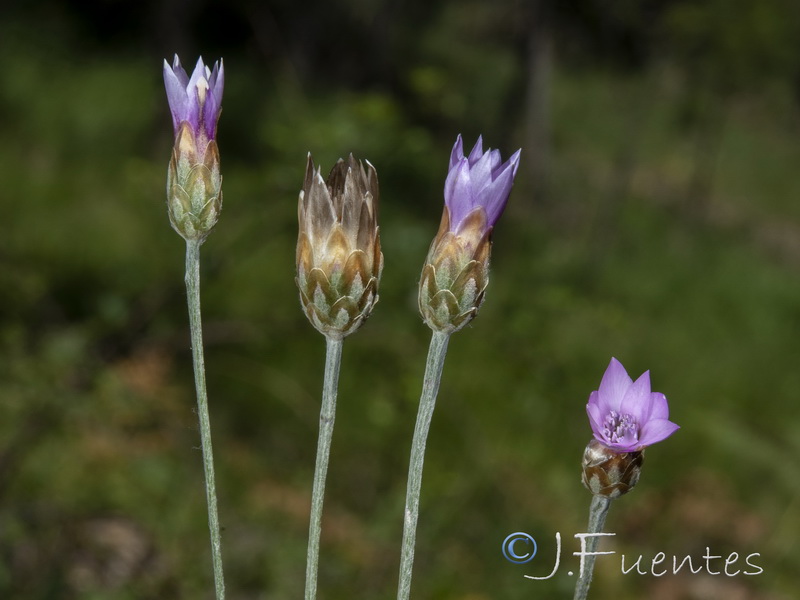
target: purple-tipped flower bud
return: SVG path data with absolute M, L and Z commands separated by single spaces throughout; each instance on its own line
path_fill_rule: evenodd
M 638 481 L 645 447 L 664 440 L 680 427 L 668 420 L 669 412 L 667 400 L 664 394 L 651 391 L 649 371 L 645 372 L 634 383 L 619 360 L 612 358 L 598 389 L 590 394 L 587 409 L 594 437 L 587 447 L 583 459 L 583 483 L 594 494 L 614 498 L 632 489 Z
M 436 331 L 451 333 L 463 328 L 476 314 L 483 300 L 488 282 L 492 230 L 506 205 L 519 164 L 521 149 L 503 164 L 499 150 L 483 150 L 480 136 L 468 157 L 464 156 L 462 139 L 459 135 L 451 153 L 449 171 L 444 188 L 445 206 L 439 230 L 431 245 L 421 277 L 419 292 L 419 308 L 425 322 Z
M 221 60 L 210 69 L 199 59 L 190 78 L 185 72 L 176 54 L 172 67 L 165 61 L 163 71 L 166 90 L 174 127 L 175 141 L 168 171 L 167 192 L 168 211 L 173 228 L 186 239 L 204 240 L 216 223 L 222 206 L 222 200 L 219 150 L 216 141 L 217 124 L 221 111 L 221 104 L 224 82 L 224 67 Z
M 383 266 L 383 257 L 380 245 L 378 219 L 379 188 L 377 174 L 373 166 L 366 161 L 366 167 L 351 154 L 347 160 L 340 159 L 332 169 L 326 182 L 321 175 L 321 169 L 315 170 L 309 153 L 304 185 L 299 197 L 298 209 L 299 229 L 297 248 L 297 283 L 303 310 L 314 327 L 329 338 L 341 339 L 355 331 L 370 314 L 378 298 L 378 288 Z

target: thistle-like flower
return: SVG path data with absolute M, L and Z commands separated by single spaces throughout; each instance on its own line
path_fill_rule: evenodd
M 163 75 L 175 133 L 175 142 L 168 170 L 167 191 L 168 212 L 173 228 L 187 240 L 198 240 L 202 242 L 217 222 L 222 205 L 220 160 L 216 137 L 217 124 L 221 111 L 221 105 L 224 83 L 224 67 L 221 60 L 210 69 L 199 58 L 191 77 L 187 75 L 176 54 L 172 67 L 164 60 Z
M 680 427 L 668 420 L 669 414 L 668 403 L 664 394 L 651 391 L 649 371 L 645 372 L 634 383 L 619 360 L 612 358 L 598 389 L 590 394 L 587 410 L 595 439 L 590 442 L 585 451 L 583 461 L 583 483 L 594 494 L 613 498 L 625 493 L 635 486 L 639 477 L 645 447 L 661 441 L 673 434 Z
M 304 184 L 298 202 L 299 233 L 297 247 L 297 283 L 303 310 L 314 327 L 329 338 L 342 339 L 357 329 L 370 314 L 378 298 L 378 288 L 383 266 L 383 257 L 380 245 L 378 221 L 379 188 L 377 174 L 373 166 L 367 160 L 366 167 L 351 154 L 347 160 L 340 159 L 332 169 L 326 182 L 321 175 L 321 167 L 316 170 L 309 153 Z
M 444 188 L 445 206 L 439 230 L 431 245 L 421 277 L 419 291 L 419 308 L 425 322 L 435 331 L 451 333 L 463 328 L 476 314 L 483 300 L 488 282 L 492 231 L 506 205 L 519 164 L 521 149 L 503 164 L 499 150 L 483 150 L 480 136 L 468 157 L 464 156 L 462 139 L 459 135 L 451 153 L 449 171 Z

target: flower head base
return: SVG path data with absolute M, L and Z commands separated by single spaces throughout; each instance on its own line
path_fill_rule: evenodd
M 205 66 L 200 58 L 191 77 L 186 74 L 176 54 L 172 68 L 164 61 L 164 81 L 173 122 L 175 140 L 171 159 L 168 170 L 167 193 L 168 212 L 172 226 L 185 240 L 204 240 L 217 222 L 222 206 L 222 200 L 219 150 L 216 141 L 217 124 L 221 111 L 221 103 L 224 81 L 224 68 L 221 61 L 214 64 L 213 70 Z
M 304 185 L 299 197 L 298 209 L 299 229 L 297 248 L 297 283 L 304 312 L 314 327 L 330 338 L 341 339 L 355 331 L 370 314 L 378 298 L 378 287 L 383 265 L 377 221 L 379 193 L 377 173 L 370 163 L 366 161 L 366 167 L 351 154 L 347 160 L 340 159 L 332 169 L 326 182 L 321 175 L 321 169 L 316 170 L 309 153 Z
M 451 153 L 449 171 L 444 188 L 445 206 L 439 230 L 431 245 L 421 277 L 419 292 L 419 308 L 425 322 L 436 331 L 451 333 L 463 328 L 476 314 L 483 300 L 488 282 L 492 229 L 504 210 L 519 165 L 520 149 L 504 164 L 498 150 L 483 151 L 480 136 L 468 158 L 464 156 L 462 139 L 459 135 Z
M 587 444 L 582 462 L 582 481 L 585 487 L 593 494 L 607 497 L 613 499 L 630 491 L 638 482 L 644 458 L 644 451 L 618 453 L 594 439 Z
M 680 427 L 668 420 L 669 412 L 667 400 L 664 394 L 651 392 L 649 371 L 640 376 L 635 382 L 631 380 L 623 366 L 618 360 L 612 358 L 598 389 L 590 394 L 587 409 L 595 439 L 609 448 L 618 452 L 633 452 L 666 439 Z

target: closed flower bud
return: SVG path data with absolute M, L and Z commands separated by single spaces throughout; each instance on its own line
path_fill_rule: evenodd
M 221 112 L 221 102 L 224 83 L 224 68 L 220 60 L 211 70 L 199 59 L 191 78 L 187 75 L 176 56 L 172 67 L 164 62 L 164 80 L 173 121 L 175 141 L 168 170 L 167 191 L 168 214 L 173 228 L 186 239 L 203 241 L 217 222 L 222 206 L 222 199 L 219 149 L 215 140 L 218 120 Z
M 459 135 L 451 154 L 449 171 L 444 190 L 445 206 L 439 230 L 431 245 L 421 276 L 419 290 L 419 308 L 424 321 L 435 331 L 451 333 L 463 328 L 476 314 L 483 300 L 488 282 L 493 227 L 505 208 L 519 163 L 520 149 L 503 164 L 499 150 L 483 151 L 480 136 L 468 158 L 464 156 L 462 139 Z
M 377 221 L 379 193 L 378 180 L 374 167 L 367 161 L 365 166 L 351 155 L 347 160 L 340 159 L 332 169 L 326 182 L 321 175 L 321 169 L 315 170 L 309 153 L 304 185 L 299 197 L 298 209 L 299 229 L 297 248 L 297 283 L 300 293 L 301 306 L 312 325 L 329 338 L 341 339 L 355 331 L 370 314 L 378 298 L 378 287 L 383 265 Z
M 644 458 L 644 451 L 624 452 L 618 452 L 593 439 L 586 447 L 582 462 L 582 480 L 585 487 L 593 494 L 613 499 L 630 491 L 638 482 Z

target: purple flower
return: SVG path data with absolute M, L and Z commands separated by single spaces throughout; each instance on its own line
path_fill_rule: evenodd
M 205 65 L 200 57 L 190 78 L 181 65 L 176 54 L 171 68 L 165 59 L 163 72 L 166 90 L 176 136 L 182 123 L 187 121 L 196 137 L 203 136 L 210 140 L 215 138 L 217 124 L 220 114 L 224 83 L 224 68 L 222 60 L 214 63 L 213 70 Z
M 482 147 L 482 137 L 479 137 L 468 157 L 464 156 L 462 139 L 460 133 L 451 153 L 449 171 L 444 188 L 445 202 L 450 214 L 450 231 L 457 232 L 463 220 L 476 208 L 483 208 L 486 214 L 486 228 L 493 227 L 501 215 L 506 205 L 519 164 L 521 149 L 514 153 L 508 161 L 502 163 L 500 151 L 489 149 L 484 153 Z
M 592 392 L 588 400 L 587 409 L 595 439 L 616 452 L 633 452 L 666 439 L 680 427 L 668 420 L 669 412 L 667 399 L 663 393 L 652 392 L 648 370 L 635 381 L 631 380 L 622 364 L 617 359 L 612 358 L 599 386 L 599 390 Z

